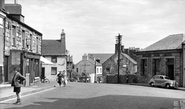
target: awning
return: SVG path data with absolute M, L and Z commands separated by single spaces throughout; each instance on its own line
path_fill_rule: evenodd
M 52 62 L 41 56 L 40 58 L 40 62 L 41 61 L 46 64 L 54 64 Z

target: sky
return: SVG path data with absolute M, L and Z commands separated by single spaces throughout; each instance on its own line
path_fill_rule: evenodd
M 185 0 L 16 0 L 18 4 L 22 4 L 22 13 L 25 17 L 25 23 L 30 26 L 37 30 L 43 34 L 43 39 L 60 39 L 60 35 L 63 28 L 66 34 L 66 46 L 69 53 L 73 58 L 74 63 L 81 61 L 82 57 L 85 53 L 114 53 L 115 49 L 116 37 L 118 34 L 122 34 L 122 44 L 125 48 L 132 47 L 140 48 L 144 48 L 169 35 L 176 34 L 185 33 Z M 14 3 L 14 0 L 5 0 L 5 3 Z

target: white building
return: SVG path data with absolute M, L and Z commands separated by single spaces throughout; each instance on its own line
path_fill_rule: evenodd
M 65 36 L 64 30 L 62 30 L 61 37 L 59 40 L 53 40 L 55 39 L 47 40 L 43 40 L 42 47 L 42 56 L 53 63 L 54 64 L 47 64 L 43 63 L 42 66 L 42 75 L 41 77 L 47 76 L 46 77 L 51 80 L 56 80 L 56 75 L 58 71 L 64 71 L 65 69 L 65 75 L 67 76 L 66 68 L 67 64 L 66 59 L 67 55 L 66 51 L 66 47 Z

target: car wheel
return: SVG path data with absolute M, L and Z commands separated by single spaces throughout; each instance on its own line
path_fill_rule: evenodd
M 154 83 L 152 82 L 151 81 L 150 86 L 154 87 Z
M 166 88 L 170 88 L 170 84 L 166 84 Z

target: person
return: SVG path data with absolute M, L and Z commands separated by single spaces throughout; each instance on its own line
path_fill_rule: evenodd
M 15 92 L 17 97 L 17 101 L 14 103 L 12 104 L 21 104 L 21 99 L 19 93 L 20 95 L 21 89 L 21 85 L 22 87 L 24 80 L 25 82 L 25 77 L 20 74 L 20 69 L 18 66 L 16 69 L 15 67 L 14 73 L 14 77 L 13 75 L 11 86 L 15 87 L 14 88 L 13 91 Z
M 63 78 L 62 76 L 63 80 L 63 82 L 64 88 L 66 86 L 67 82 L 67 76 L 65 74 L 65 70 L 63 70 Z
M 60 70 L 59 73 L 57 75 L 57 81 L 59 85 L 60 87 L 62 83 L 62 74 Z

